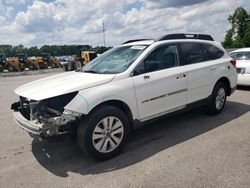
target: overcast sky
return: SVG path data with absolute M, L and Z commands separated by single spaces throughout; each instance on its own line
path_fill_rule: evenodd
M 0 0 L 0 44 L 9 44 L 13 45 L 22 44 L 29 47 L 34 45 L 40 46 L 46 44 L 78 44 L 103 45 L 102 30 L 102 20 L 104 19 L 106 31 L 106 44 L 109 46 L 117 45 L 129 39 L 142 38 L 158 38 L 163 35 L 170 33 L 181 32 L 190 32 L 211 34 L 216 40 L 223 41 L 226 32 L 229 28 L 229 24 L 227 20 L 229 14 L 232 14 L 236 7 L 242 6 L 250 13 L 250 0 L 153 0 Z

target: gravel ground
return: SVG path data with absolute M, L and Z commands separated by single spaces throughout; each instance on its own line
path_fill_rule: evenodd
M 32 75 L 43 74 L 47 73 L 51 73 L 55 72 L 56 73 L 65 71 L 62 69 L 64 68 L 52 68 L 54 69 L 48 68 L 50 69 L 33 70 L 35 71 L 26 70 L 19 72 L 9 72 L 6 70 L 5 70 L 2 72 L 0 72 L 0 77 L 10 77 L 17 76 Z
M 156 121 L 132 133 L 129 143 L 121 155 L 111 160 L 99 163 L 88 160 L 80 153 L 75 138 L 70 138 L 51 143 L 32 138 L 15 124 L 10 109 L 11 103 L 17 101 L 17 96 L 13 93 L 13 89 L 24 83 L 56 73 L 49 73 L 45 74 L 0 78 L 0 125 L 1 129 L 0 138 L 0 187 L 37 187 L 114 187 L 183 187 L 187 188 L 202 187 L 216 187 L 249 188 L 250 182 L 250 88 L 240 88 L 229 98 L 223 113 L 217 116 L 209 116 L 198 109 L 189 111 Z

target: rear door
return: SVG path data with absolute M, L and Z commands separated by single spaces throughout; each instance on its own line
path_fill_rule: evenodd
M 181 43 L 180 46 L 182 53 L 182 62 L 183 68 L 187 70 L 188 83 L 187 102 L 188 104 L 208 97 L 210 95 L 211 91 L 211 85 L 210 87 L 211 81 L 211 71 L 216 69 L 217 67 L 210 62 L 206 56 L 205 48 L 202 43 L 192 42 L 188 42 L 184 43 Z

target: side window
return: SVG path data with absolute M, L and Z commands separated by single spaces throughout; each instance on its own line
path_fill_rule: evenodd
M 207 59 L 204 54 L 204 47 L 199 43 L 182 43 L 181 45 L 183 60 L 184 65 L 187 65 L 197 63 L 204 61 L 208 60 Z
M 136 75 L 148 72 L 151 72 L 165 69 L 177 66 L 179 66 L 179 60 L 177 46 L 174 44 L 167 44 L 169 45 L 164 45 L 159 47 L 152 51 L 140 65 L 136 68 L 135 73 Z
M 218 48 L 210 44 L 204 44 L 205 48 L 208 50 L 209 56 L 209 60 L 213 60 L 218 59 L 224 55 L 224 52 L 222 51 Z

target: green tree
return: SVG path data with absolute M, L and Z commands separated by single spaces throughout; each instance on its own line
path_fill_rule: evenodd
M 112 47 L 96 46 L 94 49 L 94 50 L 97 54 L 101 54 L 108 50 L 112 48 Z
M 234 13 L 234 14 L 229 16 L 228 20 L 232 27 L 233 34 L 235 34 L 240 37 L 243 38 L 247 29 L 248 22 L 248 18 L 249 16 L 246 10 L 242 7 L 237 7 Z
M 246 47 L 250 47 L 250 23 L 248 23 L 248 27 L 245 34 L 243 39 L 245 46 Z
M 40 56 L 41 54 L 40 48 L 39 50 L 35 45 L 34 47 L 30 47 L 27 51 L 27 55 L 30 56 Z
M 243 41 L 239 35 L 237 38 L 236 36 L 236 38 L 233 42 L 231 47 L 234 48 L 243 48 L 245 46 Z
M 228 48 L 232 47 L 233 41 L 233 34 L 232 29 L 231 29 L 227 31 L 227 35 L 226 33 L 224 44 L 223 42 L 224 47 L 228 47 Z
M 248 35 L 246 35 L 246 34 L 248 30 L 248 24 L 250 16 L 249 15 L 246 10 L 242 7 L 237 7 L 239 8 L 236 8 L 233 14 L 234 15 L 229 15 L 228 20 L 231 25 L 231 29 L 227 31 L 223 45 L 227 48 L 233 47 L 234 48 L 244 47 L 247 44 L 245 43 L 250 43 L 247 41 Z
M 13 53 L 16 54 L 24 53 L 24 47 L 21 43 L 20 45 L 16 46 L 13 47 Z

